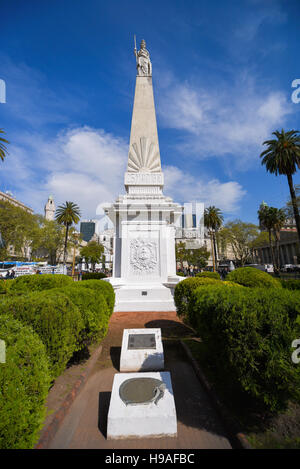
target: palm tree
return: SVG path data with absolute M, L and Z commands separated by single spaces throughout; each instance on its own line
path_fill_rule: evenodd
M 286 132 L 282 128 L 282 132 L 276 131 L 271 134 L 276 136 L 276 139 L 264 141 L 263 145 L 267 145 L 267 149 L 262 152 L 260 156 L 262 159 L 262 164 L 266 166 L 267 171 L 276 175 L 286 175 L 288 180 L 295 220 L 297 228 L 298 236 L 300 243 L 300 219 L 295 190 L 292 177 L 300 166 L 300 138 L 299 131 L 293 130 Z
M 216 271 L 217 258 L 216 243 L 216 233 L 221 226 L 223 221 L 223 217 L 220 209 L 219 209 L 214 206 L 209 206 L 211 207 L 206 208 L 204 212 L 204 224 L 208 229 L 210 235 L 212 248 L 213 266 L 213 271 Z
M 258 211 L 258 215 L 260 227 L 261 230 L 267 230 L 269 235 L 269 241 L 272 260 L 272 263 L 275 268 L 275 261 L 274 248 L 272 238 L 273 222 L 272 217 L 267 204 L 263 202 L 260 206 L 260 207 Z
M 66 203 L 58 207 L 56 211 L 55 218 L 58 223 L 65 225 L 66 229 L 65 238 L 64 252 L 63 259 L 63 263 L 66 264 L 67 254 L 67 249 L 68 235 L 69 229 L 73 223 L 76 224 L 80 221 L 80 210 L 78 206 L 72 202 L 65 201 Z
M 276 260 L 276 265 L 277 263 L 276 270 L 279 274 L 280 266 L 280 232 L 286 222 L 286 215 L 283 209 L 273 208 L 275 207 L 271 207 L 273 212 L 272 216 L 273 220 L 273 230 L 275 237 Z
M 4 160 L 4 159 L 8 153 L 5 144 L 9 144 L 9 141 L 8 141 L 4 138 L 0 136 L 0 158 L 3 162 Z M 4 130 L 2 129 L 0 129 L 0 134 L 5 134 Z
M 272 259 L 274 268 L 274 272 L 278 274 L 280 269 L 280 244 L 279 246 L 280 238 L 280 232 L 282 228 L 286 222 L 286 215 L 283 209 L 279 209 L 274 207 L 270 207 L 263 203 L 260 207 L 258 214 L 260 225 L 261 228 L 267 230 L 269 234 L 269 241 L 272 255 Z M 276 256 L 275 256 L 273 243 L 272 242 L 272 233 L 273 231 L 275 242 L 275 248 Z

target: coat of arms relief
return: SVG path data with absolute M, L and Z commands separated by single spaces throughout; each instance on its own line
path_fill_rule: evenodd
M 157 268 L 158 264 L 157 241 L 150 241 L 143 239 L 135 239 L 131 240 L 130 247 L 130 264 L 133 271 L 140 274 L 147 273 L 151 273 Z

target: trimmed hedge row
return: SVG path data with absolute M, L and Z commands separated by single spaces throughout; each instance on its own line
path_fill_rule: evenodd
M 82 274 L 82 280 L 98 279 L 102 279 L 107 277 L 106 274 L 99 272 L 87 272 Z
M 291 347 L 292 341 L 300 336 L 300 295 L 280 289 L 245 288 L 223 288 L 220 284 L 194 289 L 190 298 L 188 319 L 204 342 L 209 360 L 214 368 L 216 373 L 229 389 L 241 389 L 272 411 L 283 409 L 289 399 L 300 399 L 300 367 L 292 363 L 291 356 L 293 351 Z
M 80 284 L 82 287 L 92 289 L 98 292 L 98 293 L 102 293 L 106 300 L 107 304 L 109 308 L 110 314 L 112 314 L 114 308 L 115 300 L 115 295 L 114 290 L 111 284 L 110 283 L 103 280 L 96 280 L 90 279 L 92 280 L 87 280 Z
M 6 280 L 0 280 L 0 294 L 5 294 L 7 291 L 7 287 Z
M 9 293 L 1 295 L 0 310 L 0 338 L 8 343 L 9 369 L 0 363 L 0 448 L 31 448 L 37 440 L 39 431 L 45 416 L 45 400 L 51 381 L 63 371 L 75 352 L 97 339 L 103 338 L 107 331 L 109 319 L 114 307 L 114 292 L 111 285 L 100 280 L 92 280 L 74 283 L 69 277 L 54 275 L 33 275 L 10 281 Z M 10 395 L 5 406 L 2 402 Z
M 281 284 L 280 281 L 274 278 L 269 274 L 258 269 L 251 267 L 243 267 L 235 270 L 229 273 L 226 278 L 227 281 L 231 281 L 247 287 L 272 288 L 281 288 Z
M 300 279 L 286 279 L 288 280 L 281 279 L 280 281 L 283 288 L 290 290 L 300 290 Z
M 223 282 L 219 280 L 211 278 L 199 277 L 196 276 L 188 278 L 178 283 L 175 288 L 174 297 L 175 304 L 178 316 L 182 317 L 184 319 L 188 320 L 188 307 L 189 303 L 192 293 L 197 287 L 202 286 L 214 285 L 229 286 L 233 285 L 234 286 L 240 287 L 240 286 L 231 282 Z
M 108 323 L 110 315 L 110 311 L 105 298 L 103 294 L 91 288 L 84 288 L 84 286 L 80 284 L 74 284 L 62 289 L 55 289 L 51 290 L 51 294 L 57 292 L 66 296 L 71 300 L 74 305 L 76 305 L 80 312 L 84 323 L 84 327 L 80 333 L 80 343 L 86 345 L 90 345 L 93 341 L 101 339 L 106 335 L 108 327 Z
M 221 280 L 221 278 L 218 272 L 215 272 L 206 271 L 198 273 L 197 272 L 196 277 L 212 278 L 213 279 Z
M 72 278 L 66 275 L 54 274 L 37 274 L 33 275 L 24 275 L 16 278 L 12 283 L 9 290 L 13 293 L 18 292 L 22 293 L 26 293 L 36 291 L 41 291 L 56 288 L 64 287 L 73 284 Z
M 23 449 L 32 448 L 36 442 L 46 414 L 45 402 L 51 381 L 51 377 L 48 365 L 48 359 L 45 347 L 37 334 L 29 327 L 5 314 L 0 316 L 0 338 L 6 342 L 6 363 L 0 363 L 0 449 Z
M 46 347 L 47 352 L 51 365 L 51 370 L 53 378 L 57 377 L 65 368 L 67 363 L 75 351 L 81 349 L 80 338 L 80 332 L 85 327 L 79 310 L 65 294 L 49 290 L 42 292 L 34 292 L 27 295 L 15 296 L 10 296 L 1 301 L 0 306 L 0 315 L 8 313 L 14 318 L 19 320 L 24 324 L 31 326 L 40 337 Z

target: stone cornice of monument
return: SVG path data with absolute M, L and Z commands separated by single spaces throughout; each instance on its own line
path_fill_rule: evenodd
M 146 48 L 146 43 L 142 39 L 140 50 L 134 49 L 137 65 L 137 71 L 134 101 L 132 117 L 127 169 L 124 180 L 125 188 L 128 195 L 139 198 L 146 196 L 155 197 L 162 196 L 162 192 L 164 181 L 161 164 L 154 100 L 152 81 L 152 67 L 149 53 Z

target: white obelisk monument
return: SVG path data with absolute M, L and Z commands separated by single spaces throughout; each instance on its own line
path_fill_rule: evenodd
M 175 309 L 172 293 L 176 284 L 183 278 L 176 275 L 175 242 L 175 224 L 182 213 L 182 207 L 170 198 L 163 195 L 164 179 L 161 164 L 152 83 L 152 66 L 144 39 L 139 50 L 134 49 L 137 63 L 137 71 L 127 168 L 124 181 L 126 194 L 118 197 L 115 203 L 105 208 L 106 213 L 114 223 L 115 230 L 113 272 L 113 277 L 107 279 L 114 287 L 116 295 L 115 311 L 170 311 Z

